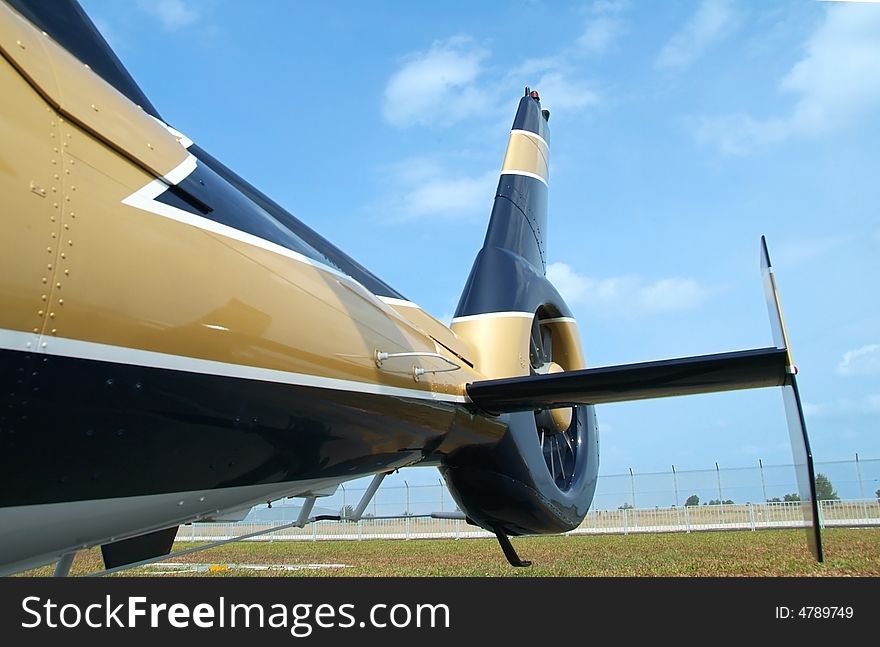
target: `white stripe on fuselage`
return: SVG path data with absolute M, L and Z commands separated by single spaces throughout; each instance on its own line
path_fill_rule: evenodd
M 468 401 L 466 397 L 352 381 L 321 377 L 165 354 L 122 347 L 109 346 L 87 342 L 44 337 L 34 350 L 70 356 L 202 373 L 263 380 L 314 387 L 462 403 Z M 179 184 L 197 168 L 197 159 L 190 153 L 185 160 L 161 179 L 155 179 L 123 200 L 124 204 L 286 257 L 330 274 L 354 288 L 365 297 L 370 296 L 380 304 L 419 307 L 408 301 L 386 297 L 378 297 L 353 278 L 335 269 L 275 243 L 156 200 L 171 185 Z M 24 344 L 18 343 L 13 347 L 21 351 Z M 28 343 L 35 339 L 28 334 Z
M 483 319 L 502 318 L 527 318 L 531 319 L 534 317 L 534 313 L 515 311 L 506 311 L 504 312 L 493 312 L 462 316 L 453 318 L 452 323 L 456 323 Z
M 549 150 L 549 143 L 542 137 L 536 133 L 527 130 L 519 129 L 513 129 L 510 131 L 512 136 L 514 134 L 519 134 L 524 135 L 539 141 Z
M 159 201 L 156 198 L 169 189 L 171 185 L 179 184 L 196 169 L 197 161 L 194 156 L 189 155 L 184 161 L 164 176 L 165 180 L 157 178 L 122 200 L 123 204 L 222 236 L 242 242 L 286 257 L 331 274 L 335 277 L 372 294 L 353 278 L 333 268 L 278 244 L 212 220 Z
M 0 329 L 0 349 L 42 353 L 52 355 L 187 372 L 342 391 L 365 393 L 386 396 L 411 398 L 453 403 L 464 403 L 470 400 L 464 396 L 439 393 L 426 390 L 410 389 L 379 384 L 319 376 L 216 361 L 72 339 L 52 337 L 42 337 L 42 341 L 37 342 L 35 334 L 16 331 Z
M 122 200 L 123 204 L 188 225 L 274 253 L 304 264 L 331 275 L 338 280 L 345 283 L 367 300 L 374 299 L 377 306 L 385 299 L 376 295 L 351 276 L 330 266 L 273 242 L 162 202 L 156 199 L 169 188 L 182 182 L 196 169 L 199 160 L 189 153 L 187 158 L 164 176 L 164 179 L 156 179 Z M 407 302 L 391 299 L 402 304 Z
M 529 172 L 527 171 L 512 169 L 501 171 L 500 175 L 516 175 L 528 177 L 541 181 L 544 185 L 549 186 L 547 179 L 535 173 Z
M 395 306 L 416 308 L 421 309 L 419 305 L 410 301 L 391 297 L 379 296 L 378 298 L 385 303 L 389 305 Z

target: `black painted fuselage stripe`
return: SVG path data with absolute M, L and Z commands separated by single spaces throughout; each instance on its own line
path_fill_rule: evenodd
M 0 507 L 110 498 L 286 482 L 317 478 L 353 478 L 434 452 L 460 420 L 468 420 L 455 404 L 285 384 L 141 366 L 5 350 L 0 350 Z
M 261 226 L 260 222 L 268 216 L 274 222 L 268 235 L 275 236 L 267 239 L 335 268 L 351 277 L 377 296 L 405 299 L 405 297 L 275 202 L 197 145 L 191 145 L 188 150 L 199 160 L 198 174 L 203 169 L 214 178 L 209 182 L 205 180 L 208 193 L 213 202 L 213 212 L 206 214 L 199 214 L 258 236 L 264 236 L 247 229 Z M 253 223 L 247 221 L 251 214 L 255 214 Z M 267 230 L 267 224 L 263 223 L 261 230 Z M 231 205 L 237 205 L 235 213 Z M 274 229 L 279 227 L 285 234 Z

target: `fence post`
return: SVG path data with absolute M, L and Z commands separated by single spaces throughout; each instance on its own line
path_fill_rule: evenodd
M 862 501 L 862 507 L 865 524 L 868 520 L 868 509 L 867 500 L 865 495 L 858 453 L 855 453 L 855 464 L 859 486 L 860 497 Z
M 751 503 L 747 503 L 749 514 L 749 518 L 751 530 L 754 531 L 756 530 L 754 511 L 753 507 Z
M 689 512 L 689 506 L 686 505 L 684 508 L 684 512 L 685 524 L 686 533 L 690 533 Z
M 344 484 L 341 484 L 340 486 L 342 490 L 342 507 L 340 513 L 340 517 L 346 516 L 346 490 Z
M 859 486 L 860 498 L 864 500 L 866 498 L 865 495 L 864 489 L 860 467 L 859 456 L 857 452 L 855 455 L 855 464 Z
M 759 467 L 762 489 L 763 497 L 763 501 L 765 504 L 768 500 L 766 489 L 765 477 L 764 475 L 763 464 L 761 459 L 759 459 Z
M 677 480 L 677 475 L 674 464 L 672 466 L 672 472 L 674 489 L 675 503 L 676 507 L 680 506 L 679 505 L 679 500 Z
M 628 512 L 626 508 L 623 508 L 623 516 L 624 534 L 627 535 L 628 533 L 628 525 L 627 512 Z
M 636 506 L 635 492 L 634 481 L 634 477 L 632 468 L 630 466 L 629 471 L 631 479 L 631 487 L 632 503 L 634 509 Z

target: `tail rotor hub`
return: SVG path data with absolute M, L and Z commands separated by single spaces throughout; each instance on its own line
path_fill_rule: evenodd
M 548 470 L 556 485 L 562 490 L 567 490 L 574 474 L 578 447 L 577 420 L 574 407 L 565 407 L 534 411 L 538 440 Z M 530 341 L 530 351 L 531 373 L 536 374 L 550 374 L 564 372 L 564 367 L 555 360 L 552 329 L 540 321 L 546 316 L 542 307 L 534 317 Z M 556 348 L 559 357 L 564 354 L 565 348 Z

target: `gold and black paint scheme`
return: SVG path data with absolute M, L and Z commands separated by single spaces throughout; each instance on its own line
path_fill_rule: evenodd
M 731 388 L 795 384 L 777 367 L 779 353 L 761 351 L 697 361 L 706 371 L 683 388 L 669 377 L 695 357 L 650 368 L 655 382 L 648 390 L 632 366 L 587 370 L 574 315 L 545 275 L 549 161 L 549 114 L 528 88 L 517 108 L 486 234 L 450 327 L 436 320 L 165 122 L 75 1 L 0 0 L 0 463 L 0 575 L 40 565 L 89 546 L 103 545 L 106 563 L 125 564 L 168 551 L 176 526 L 281 497 L 318 495 L 350 479 L 418 464 L 438 466 L 467 520 L 497 533 L 508 553 L 507 535 L 560 532 L 577 526 L 591 505 L 598 469 L 598 431 L 590 394 L 610 383 L 616 400 Z M 811 462 L 802 416 L 792 443 L 802 443 Z
M 470 349 L 439 323 L 414 308 L 394 308 L 379 297 L 405 302 L 404 298 L 197 147 L 190 145 L 114 86 L 73 55 L 52 38 L 53 19 L 69 24 L 81 12 L 75 3 L 60 3 L 36 25 L 16 10 L 16 4 L 40 15 L 39 3 L 0 3 L 0 93 L 4 98 L 2 119 L 0 253 L 0 406 L 1 509 L 278 483 L 279 495 L 299 481 L 351 478 L 440 458 L 465 446 L 499 440 L 504 424 L 476 417 L 466 408 L 465 383 L 482 378 L 469 361 Z M 376 352 L 412 355 L 403 361 L 377 364 Z M 435 373 L 440 356 L 458 369 Z M 156 182 L 161 190 L 155 197 L 136 197 Z

